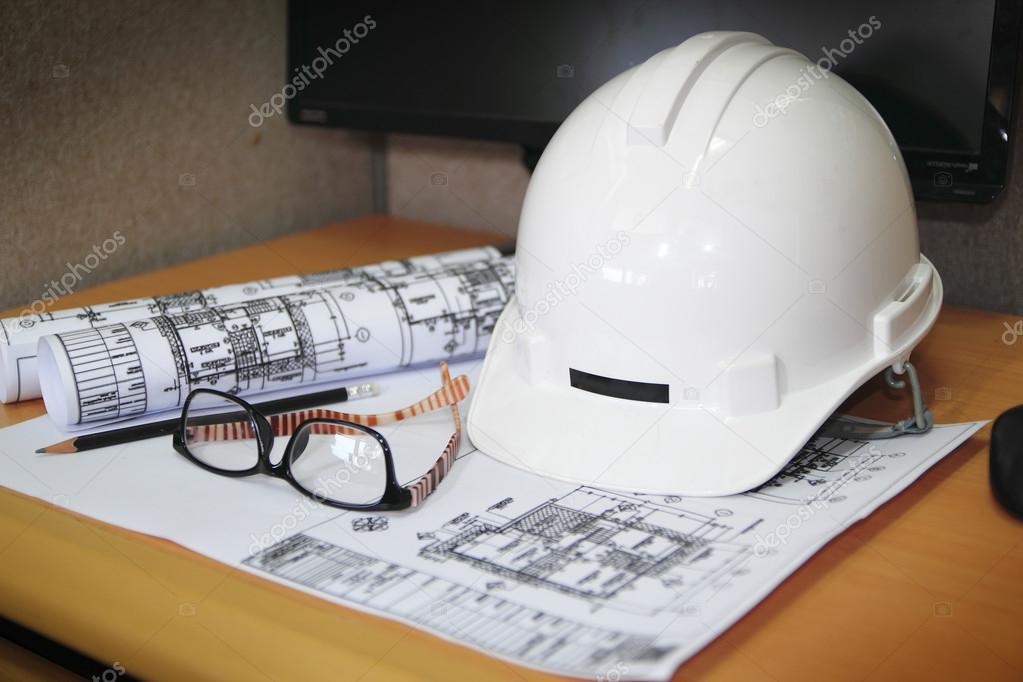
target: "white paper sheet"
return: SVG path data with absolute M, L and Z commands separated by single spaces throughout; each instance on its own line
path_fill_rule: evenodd
M 269 297 L 44 336 L 39 339 L 37 368 L 43 397 L 49 416 L 60 426 L 72 429 L 141 415 L 180 409 L 190 391 L 201 386 L 248 396 L 300 385 L 349 380 L 420 364 L 480 355 L 485 349 L 498 316 L 510 298 L 514 285 L 513 257 L 493 258 L 486 253 L 480 258 L 397 274 L 363 273 L 340 284 L 310 287 Z
M 253 300 L 333 284 L 347 283 L 371 277 L 390 276 L 438 270 L 450 265 L 485 260 L 497 260 L 502 257 L 495 247 L 480 247 L 370 265 L 303 275 L 281 277 L 161 296 L 140 298 L 90 306 L 37 313 L 30 306 L 19 316 L 0 319 L 0 402 L 6 403 L 41 398 L 36 356 L 38 340 L 45 335 L 101 327 L 120 322 L 128 322 L 160 315 L 175 315 L 202 310 L 215 306 Z
M 69 455 L 34 455 L 33 450 L 61 437 L 51 421 L 41 417 L 0 431 L 0 484 L 107 522 L 168 539 L 230 565 L 333 602 L 408 623 L 441 637 L 529 667 L 592 679 L 668 679 L 676 667 L 736 621 L 830 539 L 898 493 L 982 426 L 982 422 L 936 426 L 927 434 L 871 443 L 817 438 L 774 480 L 755 492 L 723 498 L 687 498 L 633 495 L 555 482 L 500 464 L 465 444 L 457 464 L 432 497 L 416 510 L 393 513 L 338 512 L 299 495 L 284 482 L 266 477 L 231 479 L 206 473 L 173 451 L 168 438 Z M 451 430 L 450 415 L 435 413 L 384 429 L 394 451 L 399 480 L 411 481 L 432 465 Z M 420 399 L 439 384 L 436 367 L 381 378 L 383 394 L 357 404 L 365 413 L 392 409 Z M 458 363 L 451 370 L 476 375 L 473 363 Z

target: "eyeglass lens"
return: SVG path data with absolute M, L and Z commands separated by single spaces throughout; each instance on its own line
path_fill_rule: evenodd
M 290 457 L 290 467 L 293 478 L 304 489 L 319 499 L 351 505 L 368 505 L 378 503 L 385 495 L 387 483 L 386 461 L 382 444 L 374 435 L 361 429 L 328 422 L 316 422 L 306 423 L 294 436 L 294 444 Z
M 192 395 L 185 417 L 184 443 L 193 457 L 212 467 L 228 471 L 243 471 L 255 467 L 258 462 L 259 448 L 255 425 L 247 409 L 230 399 L 207 392 L 197 392 Z

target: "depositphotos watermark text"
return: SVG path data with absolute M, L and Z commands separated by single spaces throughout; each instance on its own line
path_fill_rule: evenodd
M 19 317 L 21 318 L 20 327 L 25 328 L 31 327 L 35 318 L 43 314 L 63 296 L 72 294 L 85 277 L 94 271 L 113 254 L 126 243 L 127 239 L 120 230 L 115 230 L 110 237 L 97 244 L 78 263 L 65 262 L 66 269 L 59 279 L 50 280 L 39 297 L 21 311 Z
M 811 89 L 818 81 L 828 78 L 831 70 L 842 60 L 846 58 L 876 32 L 882 28 L 882 23 L 875 15 L 871 15 L 866 21 L 856 28 L 847 32 L 848 37 L 841 40 L 837 48 L 821 47 L 822 57 L 814 63 L 800 69 L 800 75 L 772 100 L 766 106 L 756 105 L 756 111 L 753 117 L 753 123 L 758 128 L 764 127 L 773 119 L 780 115 L 787 113 L 788 107 Z
M 318 56 L 309 63 L 293 69 L 295 73 L 279 92 L 274 93 L 267 101 L 258 106 L 254 104 L 250 105 L 251 111 L 248 120 L 251 127 L 261 127 L 265 120 L 283 113 L 286 103 L 316 80 L 323 77 L 324 73 L 337 61 L 350 51 L 359 41 L 367 36 L 371 30 L 376 28 L 377 24 L 371 15 L 367 14 L 364 18 L 349 29 L 344 29 L 340 38 L 331 46 L 317 48 Z

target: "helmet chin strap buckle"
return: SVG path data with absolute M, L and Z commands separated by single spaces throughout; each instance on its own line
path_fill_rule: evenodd
M 930 430 L 934 423 L 933 415 L 923 399 L 916 370 L 911 362 L 905 361 L 902 367 L 907 378 L 912 397 L 914 410 L 914 414 L 894 423 L 883 423 L 875 424 L 855 423 L 834 418 L 829 419 L 819 431 L 817 435 L 858 440 L 887 439 L 903 435 L 922 434 Z M 893 367 L 888 367 L 885 371 L 884 378 L 888 386 L 895 389 L 906 389 L 907 381 L 897 377 Z

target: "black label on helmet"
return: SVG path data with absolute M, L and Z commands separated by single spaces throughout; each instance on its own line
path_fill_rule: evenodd
M 639 401 L 661 403 L 669 403 L 669 384 L 650 383 L 605 377 L 570 368 L 570 383 L 573 387 L 590 392 L 616 398 Z

